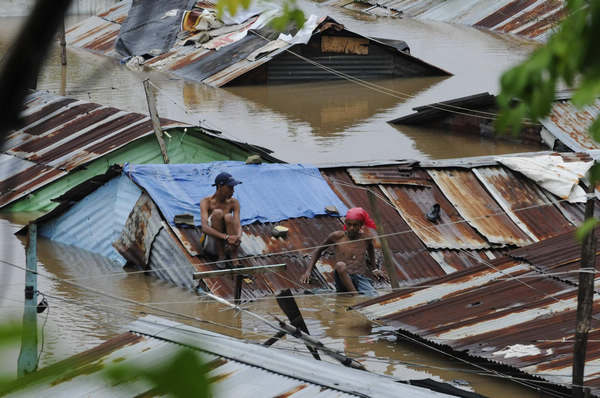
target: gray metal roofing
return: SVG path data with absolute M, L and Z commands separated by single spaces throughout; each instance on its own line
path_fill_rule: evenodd
M 210 37 L 210 42 L 199 45 L 186 45 L 187 40 L 196 37 L 197 33 L 181 31 L 181 11 L 192 8 L 196 2 L 188 0 L 180 0 L 176 5 L 163 6 L 161 2 L 156 2 L 148 6 L 144 3 L 145 13 L 140 12 L 141 2 L 131 5 L 131 0 L 125 0 L 111 10 L 88 19 L 72 27 L 66 31 L 67 44 L 106 55 L 121 58 L 127 55 L 143 55 L 150 58 L 144 61 L 144 65 L 154 69 L 168 71 L 183 78 L 219 87 L 262 65 L 288 50 L 303 45 L 293 44 L 277 39 L 278 35 L 266 28 L 252 29 L 252 24 L 261 18 L 256 16 L 260 10 L 255 13 L 248 12 L 248 17 L 242 22 L 232 22 L 220 28 L 201 31 Z M 400 50 L 395 43 L 390 44 L 375 39 L 371 40 L 376 46 L 383 48 L 425 72 L 421 74 L 449 75 L 449 73 L 410 55 Z M 364 37 L 348 31 L 327 16 L 320 19 L 312 35 L 317 35 L 329 29 L 342 30 L 356 37 Z M 209 2 L 197 2 L 195 8 L 215 11 L 215 5 Z M 174 16 L 165 8 L 177 9 L 177 5 L 181 7 Z M 368 72 L 370 68 L 357 69 L 354 64 L 355 71 Z M 328 57 L 324 62 L 336 57 Z M 307 63 L 311 69 L 315 67 Z M 329 74 L 328 78 L 336 78 Z M 173 18 L 166 18 L 167 14 Z
M 425 340 L 454 351 L 510 366 L 558 384 L 570 383 L 577 300 L 577 270 L 580 266 L 581 247 L 572 233 L 567 233 L 509 252 L 508 256 L 491 261 L 487 264 L 458 272 L 427 284 L 431 287 L 416 287 L 414 291 L 389 294 L 354 307 L 370 319 L 419 336 Z M 600 387 L 600 378 L 595 369 L 600 353 L 600 345 L 593 343 L 588 346 L 586 357 L 586 386 Z M 594 317 L 589 339 L 597 339 L 600 334 L 600 324 L 596 321 L 600 300 L 596 295 L 594 302 Z M 600 286 L 600 277 L 596 276 L 595 287 Z
M 183 344 L 190 348 L 198 358 L 209 365 L 209 376 L 212 381 L 212 389 L 215 397 L 324 397 L 390 397 L 409 396 L 417 398 L 452 397 L 435 391 L 400 383 L 392 378 L 288 353 L 283 351 L 248 342 L 152 316 L 147 316 L 132 323 L 129 327 L 129 331 L 104 343 L 99 346 L 68 359 L 64 363 L 71 363 L 66 375 L 55 376 L 24 390 L 17 390 L 7 396 L 11 397 L 41 395 L 48 397 L 75 396 L 114 397 L 133 397 L 149 393 L 153 387 L 147 382 L 139 379 L 114 385 L 103 380 L 100 373 L 109 364 L 119 362 L 119 365 L 148 366 L 159 364 L 179 350 Z M 38 372 L 43 375 L 53 367 Z M 61 367 L 59 362 L 53 368 Z
M 491 1 L 463 0 L 367 0 L 367 4 L 374 6 L 364 11 L 376 13 L 376 7 L 388 10 L 393 15 L 464 24 L 488 29 L 501 33 L 509 33 L 532 39 L 545 40 L 561 20 L 565 13 L 563 0 L 495 0 Z

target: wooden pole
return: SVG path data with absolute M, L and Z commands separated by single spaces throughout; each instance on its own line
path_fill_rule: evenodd
M 164 142 L 162 129 L 161 128 L 159 119 L 155 104 L 156 104 L 154 95 L 150 87 L 150 83 L 149 78 L 143 81 L 148 107 L 152 122 L 155 134 L 157 138 L 163 158 L 165 164 L 168 164 L 169 162 L 166 146 Z
M 61 27 L 59 27 L 59 38 L 61 50 L 61 63 L 63 66 L 67 65 L 66 43 L 66 39 L 65 26 L 64 19 L 63 17 Z
M 391 286 L 395 289 L 399 287 L 398 279 L 391 251 L 388 244 L 386 237 L 383 237 L 384 231 L 382 222 L 374 193 L 369 189 L 367 193 L 369 199 L 370 205 L 376 225 L 377 233 L 380 237 L 384 259 L 384 264 L 387 273 L 390 279 Z M 375 259 L 371 260 L 375 262 Z
M 593 306 L 594 280 L 595 274 L 595 258 L 596 248 L 595 227 L 584 239 L 582 246 L 581 263 L 580 267 L 579 282 L 576 329 L 575 336 L 572 382 L 574 386 L 572 390 L 573 397 L 578 398 L 584 398 L 584 390 L 582 386 L 584 385 L 584 369 L 585 365 L 588 333 L 590 329 Z M 585 220 L 594 218 L 595 196 L 595 188 L 592 183 L 588 189 L 588 197 L 585 210 Z
M 17 375 L 21 377 L 36 370 L 38 361 L 37 342 L 37 252 L 37 224 L 31 223 L 28 229 L 28 240 L 26 250 L 25 296 L 23 320 L 22 342 L 18 362 Z

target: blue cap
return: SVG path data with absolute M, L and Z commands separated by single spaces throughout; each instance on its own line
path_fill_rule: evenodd
M 242 183 L 239 181 L 233 178 L 232 175 L 226 172 L 221 172 L 215 179 L 213 186 L 221 186 L 223 185 L 234 186 Z

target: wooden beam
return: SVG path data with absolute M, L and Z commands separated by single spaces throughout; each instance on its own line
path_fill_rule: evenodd
M 287 265 L 285 264 L 273 264 L 275 265 L 270 265 L 249 267 L 245 267 L 228 269 L 198 272 L 193 273 L 193 278 L 194 280 L 206 278 L 214 278 L 226 276 L 230 275 L 243 274 L 253 274 L 269 272 L 278 271 L 286 269 Z

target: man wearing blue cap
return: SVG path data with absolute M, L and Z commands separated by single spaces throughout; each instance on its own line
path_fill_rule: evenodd
M 240 209 L 240 205 L 238 200 L 232 197 L 234 192 L 234 187 L 242 182 L 233 178 L 228 172 L 223 172 L 216 176 L 213 186 L 217 187 L 214 194 L 201 200 L 200 204 L 201 216 L 201 223 L 203 235 L 202 239 L 204 252 L 221 260 L 225 259 L 226 255 L 231 258 L 234 266 L 238 266 L 237 254 L 241 239 Z

